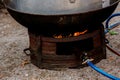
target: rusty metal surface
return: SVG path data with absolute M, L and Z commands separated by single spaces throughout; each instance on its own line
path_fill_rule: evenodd
M 52 40 L 50 37 L 46 38 L 43 36 L 34 34 L 29 32 L 30 40 L 30 47 L 32 55 L 30 55 L 31 57 L 31 61 L 32 63 L 40 68 L 44 68 L 61 67 L 83 67 L 87 65 L 82 65 L 81 55 L 82 56 L 85 50 L 86 52 L 87 50 L 88 56 L 95 59 L 94 63 L 96 63 L 100 61 L 101 59 L 105 59 L 106 58 L 106 54 L 105 45 L 103 41 L 104 39 L 103 34 L 104 32 L 102 28 L 104 27 L 102 26 L 97 30 L 93 31 L 92 33 L 81 35 L 75 38 L 72 38 L 72 40 L 68 40 L 71 38 L 67 38 L 67 39 L 65 42 L 63 38 L 63 41 L 59 40 L 56 43 L 56 38 L 55 41 L 52 37 Z

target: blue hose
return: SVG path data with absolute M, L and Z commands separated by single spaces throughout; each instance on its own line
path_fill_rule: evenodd
M 90 61 L 88 60 L 86 63 L 92 68 L 103 75 L 113 80 L 120 80 L 120 78 L 118 78 L 110 74 L 109 74 L 96 66 Z M 108 17 L 107 21 L 106 19 L 105 28 L 108 30 L 105 30 L 105 35 L 108 31 L 109 32 L 110 29 L 114 28 L 119 25 L 120 25 L 120 22 L 113 24 L 110 26 L 109 25 L 110 20 L 114 17 L 119 16 L 120 16 L 120 13 L 114 13 L 116 14 L 113 14 L 109 17 Z
M 120 25 L 120 22 L 116 22 L 118 23 L 115 23 L 109 26 L 105 29 L 105 33 L 106 35 L 109 31 L 110 30 L 114 28 L 119 25 Z M 107 22 L 107 24 L 108 24 L 108 23 Z M 107 30 L 106 31 L 106 29 L 107 29 Z
M 105 25 L 105 27 L 106 29 L 111 29 L 119 25 L 120 23 L 120 22 L 114 24 L 110 26 L 109 25 L 110 20 L 115 17 L 118 16 L 120 16 L 120 13 L 115 13 L 113 14 L 107 18 Z M 105 33 L 105 35 L 108 31 L 109 30 L 106 30 Z
M 120 80 L 120 78 L 118 78 L 114 76 L 113 76 L 110 74 L 109 74 L 101 69 L 95 66 L 91 61 L 87 61 L 87 64 L 92 68 L 103 75 L 113 80 Z
M 115 17 L 118 16 L 120 16 L 120 13 L 117 13 L 113 14 L 109 17 L 108 18 L 106 21 L 105 28 L 107 29 L 104 30 L 105 34 L 109 32 L 109 30 L 110 30 L 118 26 L 119 24 L 120 26 L 120 22 L 115 23 L 111 25 L 109 25 L 110 20 Z M 120 56 L 120 52 L 118 51 L 108 44 L 106 45 L 108 49 L 109 49 L 117 55 Z

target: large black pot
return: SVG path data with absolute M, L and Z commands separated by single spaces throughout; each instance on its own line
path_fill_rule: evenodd
M 68 1 L 70 1 L 70 3 L 68 2 L 64 3 L 61 2 L 64 2 L 67 0 L 11 0 L 7 0 L 6 6 L 8 11 L 10 14 L 17 22 L 26 27 L 31 31 L 42 34 L 49 33 L 53 33 L 67 31 L 77 31 L 81 29 L 79 28 L 85 27 L 89 25 L 100 24 L 104 21 L 113 13 L 117 6 L 120 0 L 108 0 L 110 1 L 109 4 L 100 3 L 100 1 L 102 2 L 103 0 L 78 0 L 79 1 L 78 3 L 77 0 L 69 0 Z M 93 29 L 98 26 L 88 26 L 92 29 Z M 64 7 L 67 5 L 64 4 L 68 3 L 70 4 L 67 6 L 69 7 Z M 87 3 L 84 2 L 80 4 L 80 2 L 81 1 L 86 1 Z M 47 4 L 47 1 L 50 3 L 52 4 Z M 85 6 L 81 4 L 83 4 L 88 4 Z M 58 5 L 53 5 L 56 4 Z M 61 4 L 61 6 L 59 5 Z

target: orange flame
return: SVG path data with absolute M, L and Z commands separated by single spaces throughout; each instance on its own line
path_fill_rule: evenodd
M 89 30 L 85 30 L 81 32 L 76 32 L 72 34 L 70 34 L 66 37 L 71 37 L 75 36 L 73 37 L 79 36 L 84 34 Z M 63 37 L 61 33 L 60 35 L 55 35 L 52 37 L 57 38 L 64 38 L 64 35 Z
M 83 32 L 75 32 L 73 36 L 79 36 L 86 33 L 88 30 L 84 30 Z

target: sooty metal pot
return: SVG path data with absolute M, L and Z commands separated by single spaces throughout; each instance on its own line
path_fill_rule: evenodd
M 80 29 L 80 28 L 88 25 L 99 24 L 106 20 L 113 12 L 116 8 L 120 0 L 3 0 L 5 1 L 5 5 L 7 9 L 10 14 L 17 22 L 26 27 L 30 30 L 34 32 L 41 33 L 39 34 L 49 33 L 53 33 L 67 31 L 75 31 Z M 90 28 L 94 29 L 96 27 L 90 26 Z

